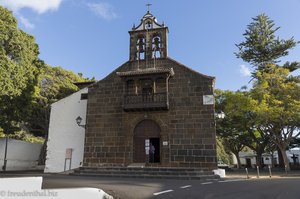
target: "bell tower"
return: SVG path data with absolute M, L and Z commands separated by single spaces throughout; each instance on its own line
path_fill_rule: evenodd
M 135 24 L 130 32 L 129 30 L 130 38 L 130 55 L 129 60 L 133 62 L 136 61 L 141 61 L 145 60 L 145 62 L 150 61 L 156 59 L 167 58 L 168 54 L 168 48 L 167 50 L 168 41 L 167 43 L 168 35 L 168 29 L 163 23 L 159 24 L 154 16 L 150 12 L 149 8 L 150 4 L 147 4 L 148 10 L 141 20 L 141 22 L 136 28 Z
M 173 68 L 165 65 L 168 57 L 167 42 L 168 29 L 163 23 L 159 24 L 154 16 L 150 12 L 148 3 L 148 10 L 141 20 L 140 24 L 136 28 L 135 24 L 130 32 L 129 30 L 130 38 L 130 51 L 129 64 L 125 71 L 120 71 L 116 72 L 119 77 L 121 77 L 124 82 L 124 89 L 123 110 L 127 112 L 160 111 L 167 111 L 169 108 L 169 80 L 174 74 Z

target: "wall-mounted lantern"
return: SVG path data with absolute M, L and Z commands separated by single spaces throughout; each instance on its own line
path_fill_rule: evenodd
M 225 113 L 222 111 L 218 111 L 220 112 L 215 113 L 215 117 L 218 119 L 224 119 L 225 117 Z
M 81 127 L 86 128 L 86 125 L 82 125 L 82 123 L 81 125 L 82 119 L 79 115 L 76 119 L 76 121 L 77 125 Z

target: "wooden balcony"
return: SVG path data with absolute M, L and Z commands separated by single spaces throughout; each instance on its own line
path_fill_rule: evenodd
M 125 95 L 124 98 L 124 105 L 123 107 L 125 111 L 139 111 L 158 110 L 168 110 L 169 108 L 169 106 L 168 93 L 156 93 L 152 94 L 148 94 L 132 95 Z

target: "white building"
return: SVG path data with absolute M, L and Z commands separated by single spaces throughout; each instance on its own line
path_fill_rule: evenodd
M 80 167 L 82 165 L 84 149 L 85 130 L 84 126 L 86 117 L 87 98 L 88 88 L 83 88 L 77 92 L 63 99 L 62 99 L 51 105 L 51 114 L 50 118 L 48 139 L 47 146 L 47 154 L 46 159 L 45 168 L 44 172 L 50 173 L 55 172 L 61 172 L 72 169 Z M 82 126 L 79 126 L 76 122 L 77 117 L 82 117 Z
M 255 168 L 256 164 L 256 156 L 255 152 L 251 151 L 247 152 L 240 152 L 239 154 L 240 158 L 241 166 L 251 168 L 249 167 Z M 287 150 L 286 153 L 288 157 L 289 161 L 291 165 L 298 164 L 299 164 L 300 150 L 300 148 L 292 148 L 294 149 Z M 272 159 L 273 159 L 273 165 L 277 165 L 278 163 L 278 153 L 276 150 L 273 154 L 273 157 L 272 156 L 272 154 L 266 153 L 265 152 L 262 156 L 262 161 L 264 165 L 272 165 Z M 237 160 L 234 154 L 233 157 L 233 164 L 236 165 L 237 165 Z
M 299 164 L 300 152 L 300 148 L 293 148 L 287 151 L 289 161 L 291 162 L 289 163 L 295 164 L 293 163 Z

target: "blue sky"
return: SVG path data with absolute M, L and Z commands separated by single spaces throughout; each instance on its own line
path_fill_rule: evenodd
M 293 37 L 300 42 L 300 0 L 225 0 L 190 0 L 186 1 L 156 0 L 128 0 L 124 1 L 110 0 L 0 0 L 0 4 L 14 11 L 14 15 L 18 18 L 20 28 L 34 36 L 40 48 L 40 58 L 50 65 L 59 66 L 77 73 L 81 72 L 87 77 L 95 76 L 97 80 L 102 79 L 120 65 L 129 59 L 129 31 L 134 23 L 139 24 L 140 20 L 147 10 L 146 3 L 152 3 L 151 10 L 159 22 L 164 21 L 169 30 L 169 56 L 193 69 L 205 74 L 216 77 L 216 88 L 236 90 L 245 85 L 249 86 L 251 66 L 236 58 L 234 54 L 238 49 L 234 45 L 243 41 L 243 34 L 252 17 L 264 13 L 274 20 L 276 25 L 281 27 L 277 33 L 280 38 L 285 39 Z M 289 56 L 285 57 L 282 61 L 300 61 L 300 45 L 290 51 Z

